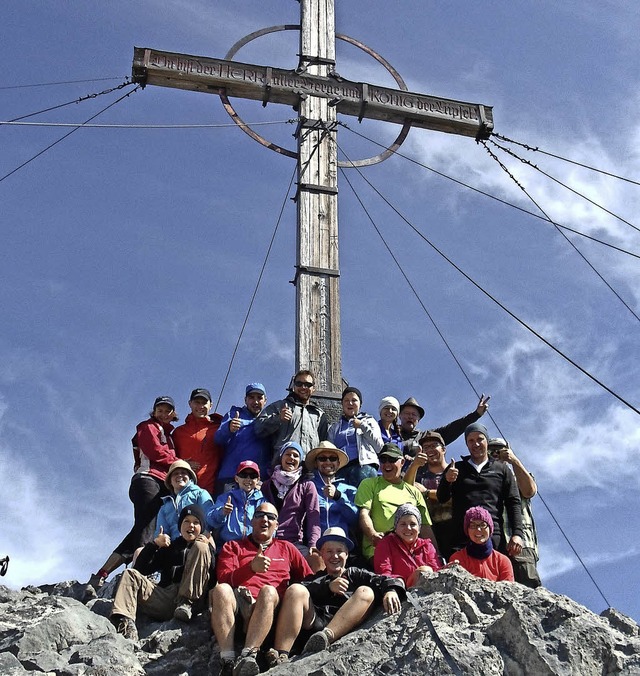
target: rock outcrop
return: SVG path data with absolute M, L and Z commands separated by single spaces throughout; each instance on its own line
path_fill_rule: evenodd
M 634 621 L 611 608 L 598 616 L 569 599 L 542 589 L 532 590 L 514 583 L 494 583 L 472 577 L 462 569 L 447 569 L 430 578 L 424 577 L 398 615 L 387 617 L 379 613 L 360 628 L 319 654 L 296 658 L 270 672 L 274 676 L 331 676 L 359 674 L 401 675 L 432 674 L 514 675 L 549 676 L 559 674 L 582 676 L 613 674 L 640 675 L 640 629 Z M 218 655 L 205 612 L 188 625 L 172 621 L 160 623 L 139 618 L 140 645 L 118 636 L 108 619 L 114 583 L 104 586 L 99 597 L 86 606 L 81 603 L 82 586 L 75 582 L 13 591 L 0 586 L 0 675 L 9 676 L 37 673 L 60 676 L 130 676 L 146 674 L 168 676 L 218 674 Z

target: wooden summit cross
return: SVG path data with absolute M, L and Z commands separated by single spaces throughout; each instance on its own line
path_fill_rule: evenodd
M 316 396 L 326 401 L 335 400 L 342 390 L 339 288 L 337 189 L 337 146 L 335 142 L 337 112 L 362 118 L 382 120 L 404 125 L 392 149 L 400 146 L 411 126 L 488 139 L 493 127 L 492 107 L 408 92 L 402 79 L 382 57 L 352 38 L 342 35 L 336 37 L 353 44 L 378 60 L 393 76 L 401 89 L 393 89 L 345 80 L 335 73 L 335 29 L 334 0 L 300 0 L 300 25 L 277 26 L 253 33 L 236 43 L 224 60 L 138 48 L 134 49 L 133 80 L 138 83 L 185 89 L 219 95 L 232 118 L 245 132 L 271 149 L 298 159 L 296 297 L 296 368 L 310 368 L 316 375 Z M 264 140 L 241 120 L 229 102 L 228 96 L 292 105 L 299 113 L 297 152 L 292 152 Z M 242 63 L 231 59 L 240 47 L 259 36 L 279 30 L 300 30 L 299 67 L 293 70 Z M 360 166 L 381 161 L 393 153 L 389 150 L 373 158 L 356 162 Z

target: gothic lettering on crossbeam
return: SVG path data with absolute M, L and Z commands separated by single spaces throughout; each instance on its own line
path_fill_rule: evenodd
M 199 57 L 136 47 L 134 54 L 134 80 L 141 83 L 185 89 L 216 94 L 223 88 L 228 96 L 257 100 L 265 100 L 265 88 L 269 87 L 268 98 L 270 102 L 296 106 L 301 95 L 314 96 L 330 99 L 339 113 L 404 124 L 409 119 L 413 126 L 477 137 L 487 138 L 493 128 L 492 107 L 481 104 L 469 103 L 369 84 L 308 74 L 299 74 L 294 71 L 205 57 Z

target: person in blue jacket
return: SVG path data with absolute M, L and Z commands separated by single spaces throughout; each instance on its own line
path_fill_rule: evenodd
M 260 479 L 260 469 L 254 461 L 243 461 L 238 466 L 235 473 L 235 480 L 239 487 L 220 495 L 207 515 L 207 522 L 216 532 L 216 539 L 219 545 L 231 540 L 239 540 L 249 535 L 252 531 L 251 521 L 257 507 L 266 500 L 258 486 Z
M 213 501 L 209 492 L 197 485 L 197 476 L 187 461 L 177 460 L 170 466 L 164 483 L 171 492 L 171 494 L 162 498 L 163 503 L 158 513 L 156 525 L 155 536 L 161 533 L 167 535 L 173 540 L 180 536 L 180 531 L 178 523 L 180 514 L 183 508 L 195 504 L 199 505 L 205 514 L 213 507 Z
M 270 467 L 271 451 L 268 439 L 256 437 L 254 423 L 266 404 L 267 399 L 264 385 L 258 382 L 247 384 L 245 392 L 245 406 L 233 406 L 223 418 L 215 436 L 215 442 L 224 447 L 224 453 L 216 481 L 216 494 L 230 490 L 234 479 L 234 472 L 239 463 L 246 460 L 254 461 L 259 467 L 262 477 L 266 478 Z
M 349 459 L 347 454 L 329 441 L 323 441 L 306 456 L 305 461 L 306 468 L 313 472 L 313 481 L 318 492 L 320 515 L 320 526 L 322 531 L 332 527 L 339 527 L 348 533 L 356 526 L 358 517 L 358 509 L 355 504 L 356 487 L 349 484 L 343 479 L 336 477 L 336 472 L 347 464 Z

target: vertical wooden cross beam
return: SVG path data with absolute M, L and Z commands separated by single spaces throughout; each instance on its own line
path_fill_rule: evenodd
M 299 110 L 302 121 L 298 135 L 297 254 L 296 368 L 308 368 L 315 373 L 317 394 L 337 394 L 342 389 L 339 277 L 337 175 L 336 110 L 326 97 L 302 95 Z M 327 76 L 335 67 L 335 25 L 334 0 L 301 0 L 300 60 L 299 70 L 310 75 Z

